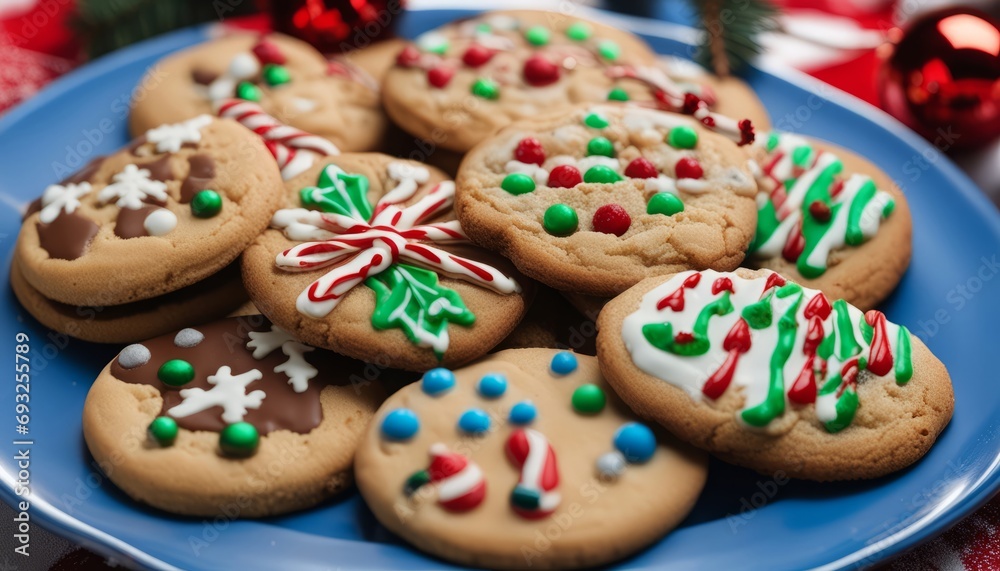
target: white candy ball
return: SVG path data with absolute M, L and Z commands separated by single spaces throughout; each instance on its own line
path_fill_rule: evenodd
M 260 71 L 260 65 L 255 56 L 249 53 L 242 53 L 235 56 L 231 61 L 227 71 L 227 75 L 240 80 L 252 78 Z
M 623 455 L 617 451 L 613 451 L 600 456 L 597 460 L 596 464 L 599 475 L 606 479 L 616 479 L 627 469 L 627 462 Z
M 165 208 L 161 208 L 151 212 L 144 220 L 143 225 L 147 233 L 151 236 L 162 236 L 169 233 L 176 227 L 177 221 L 176 215 L 171 211 Z

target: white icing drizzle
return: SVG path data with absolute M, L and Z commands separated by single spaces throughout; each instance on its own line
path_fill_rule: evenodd
M 168 152 L 173 153 L 178 152 L 183 145 L 189 143 L 194 144 L 201 141 L 201 129 L 209 125 L 213 120 L 210 115 L 204 114 L 180 123 L 162 125 L 146 132 L 146 138 L 147 142 L 154 144 L 157 152 Z
M 313 351 L 313 347 L 301 343 L 296 340 L 287 332 L 273 324 L 269 332 L 248 332 L 251 340 L 246 343 L 246 348 L 253 351 L 252 356 L 259 360 L 264 358 L 275 350 L 280 347 L 283 354 L 287 357 L 286 361 L 274 367 L 273 372 L 278 373 L 284 373 L 295 392 L 300 393 L 308 389 L 308 382 L 318 374 L 318 370 L 306 361 L 304 354 Z
M 112 182 L 99 191 L 97 197 L 101 203 L 107 203 L 114 200 L 117 207 L 136 210 L 142 208 L 147 198 L 164 203 L 168 198 L 166 191 L 167 187 L 165 183 L 150 178 L 151 173 L 148 169 L 140 168 L 133 164 L 127 164 L 122 171 L 113 175 Z
M 214 375 L 208 376 L 207 382 L 214 386 L 207 391 L 200 388 L 181 389 L 179 393 L 183 401 L 166 412 L 172 417 L 181 418 L 204 411 L 216 406 L 223 408 L 222 420 L 229 424 L 242 422 L 249 409 L 258 409 L 266 395 L 263 390 L 254 390 L 248 394 L 246 391 L 247 385 L 262 378 L 262 373 L 255 368 L 234 377 L 230 367 L 222 365 Z
M 91 192 L 92 188 L 88 181 L 77 184 L 70 183 L 65 185 L 51 185 L 46 188 L 41 199 L 42 207 L 39 214 L 39 220 L 47 224 L 52 222 L 62 213 L 72 214 L 80 205 L 79 198 Z

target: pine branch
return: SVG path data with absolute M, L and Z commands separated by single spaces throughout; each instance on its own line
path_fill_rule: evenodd
M 726 76 L 732 71 L 737 70 L 762 52 L 758 37 L 760 33 L 776 29 L 778 10 L 767 0 L 694 0 L 695 9 L 698 13 L 703 36 L 700 54 L 701 63 L 713 70 L 720 76 Z

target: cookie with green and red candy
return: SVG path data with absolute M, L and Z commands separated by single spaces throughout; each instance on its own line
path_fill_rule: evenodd
M 378 83 L 367 72 L 341 59 L 331 62 L 305 42 L 277 33 L 266 34 L 237 33 L 221 37 L 168 56 L 154 65 L 141 82 L 144 94 L 133 103 L 130 116 L 130 131 L 137 136 L 163 123 L 179 122 L 203 114 L 216 113 L 223 102 L 234 98 L 258 104 L 265 113 L 292 128 L 324 138 L 334 149 L 345 151 L 372 150 L 381 143 L 387 121 L 381 109 Z
M 753 235 L 756 220 L 755 183 L 745 153 L 732 141 L 703 127 L 692 117 L 631 106 L 583 105 L 509 126 L 474 148 L 464 159 L 457 180 L 456 212 L 472 241 L 508 256 L 523 273 L 559 290 L 606 297 L 613 296 L 647 277 L 694 268 L 734 269 L 742 260 Z
M 238 263 L 234 262 L 218 272 L 192 285 L 157 297 L 119 305 L 106 305 L 99 298 L 85 306 L 65 304 L 48 299 L 26 281 L 21 271 L 19 262 L 15 257 L 10 268 L 11 289 L 25 310 L 46 327 L 75 338 L 93 342 L 122 344 L 143 340 L 185 327 L 212 321 L 230 315 L 248 301 L 248 297 L 243 287 Z M 255 310 L 242 313 L 260 313 Z
M 71 305 L 119 305 L 161 296 L 199 282 L 230 265 L 266 226 L 283 199 L 280 175 L 260 138 L 236 123 L 203 115 L 187 121 L 155 128 L 116 153 L 96 160 L 63 182 L 46 187 L 41 197 L 29 205 L 14 252 L 25 281 L 47 299 Z
M 528 308 L 532 287 L 505 258 L 470 244 L 452 211 L 454 184 L 440 172 L 419 163 L 374 153 L 330 156 L 285 184 L 284 205 L 272 216 L 271 226 L 242 255 L 244 281 L 252 300 L 265 315 L 306 342 L 359 359 L 379 355 L 389 367 L 421 371 L 443 364 L 451 367 L 482 356 L 512 331 Z
M 874 478 L 902 469 L 921 459 L 950 420 L 955 402 L 948 371 L 920 340 L 876 310 L 864 312 L 851 305 L 795 283 L 769 270 L 740 269 L 734 272 L 692 271 L 647 279 L 608 303 L 598 318 L 598 353 L 603 373 L 619 395 L 640 415 L 658 422 L 680 438 L 727 461 L 769 473 L 781 470 L 793 477 L 821 481 Z
M 399 53 L 396 65 L 386 74 L 383 86 L 383 102 L 390 118 L 408 132 L 448 150 L 465 152 L 498 129 L 512 122 L 575 103 L 608 101 L 618 82 L 607 74 L 607 69 L 622 65 L 653 66 L 656 56 L 643 41 L 632 34 L 567 14 L 540 11 L 514 10 L 487 13 L 424 33 Z M 625 89 L 637 92 L 645 88 L 637 84 Z
M 397 372 L 352 360 L 302 344 L 261 316 L 246 316 L 185 329 L 125 347 L 101 373 L 89 391 L 83 411 L 83 434 L 95 460 L 117 486 L 137 501 L 174 513 L 201 516 L 260 517 L 308 508 L 349 487 L 353 457 L 367 425 L 386 394 L 381 383 L 401 375 Z
M 912 223 L 906 199 L 893 180 L 876 166 L 853 152 L 823 141 L 790 133 L 762 133 L 751 150 L 756 155 L 759 211 L 756 235 L 748 253 L 747 266 L 777 271 L 808 287 L 819 289 L 834 298 L 840 297 L 863 309 L 870 309 L 890 294 L 900 281 L 910 261 Z
M 361 495 L 381 523 L 418 548 L 462 565 L 493 568 L 573 568 L 599 566 L 620 559 L 658 540 L 680 522 L 692 508 L 704 484 L 707 472 L 706 456 L 639 422 L 603 379 L 596 358 L 563 351 L 534 348 L 502 351 L 457 370 L 433 369 L 419 381 L 398 391 L 381 406 L 359 447 L 355 461 L 355 474 Z M 558 534 L 547 533 L 554 525 L 561 530 Z M 669 482 L 670 493 L 664 493 L 664 482 Z

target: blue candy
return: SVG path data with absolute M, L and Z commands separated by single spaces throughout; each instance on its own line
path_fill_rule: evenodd
M 577 369 L 578 365 L 577 359 L 574 354 L 567 351 L 562 351 L 553 356 L 550 367 L 552 372 L 558 375 L 566 375 L 573 372 Z
M 536 418 L 537 410 L 534 404 L 530 401 L 522 401 L 515 404 L 511 409 L 509 415 L 509 420 L 512 424 L 519 425 L 526 425 L 531 423 Z
M 388 413 L 383 420 L 381 430 L 384 437 L 395 440 L 406 440 L 411 438 L 418 432 L 420 424 L 418 417 L 412 410 L 404 408 L 399 408 Z
M 482 377 L 478 385 L 478 390 L 481 395 L 486 398 L 497 398 L 503 395 L 507 387 L 507 380 L 502 374 L 487 374 Z
M 422 390 L 427 394 L 433 396 L 438 396 L 452 389 L 455 385 L 455 376 L 453 372 L 444 368 L 436 368 L 426 372 L 421 383 Z
M 653 456 L 656 446 L 656 439 L 652 431 L 645 425 L 635 422 L 631 422 L 623 425 L 619 428 L 614 437 L 614 447 L 621 452 L 627 461 L 631 463 L 645 463 Z
M 462 431 L 471 434 L 484 434 L 489 430 L 491 422 L 490 418 L 487 413 L 480 409 L 473 408 L 466 411 L 461 415 L 458 424 L 458 428 Z

